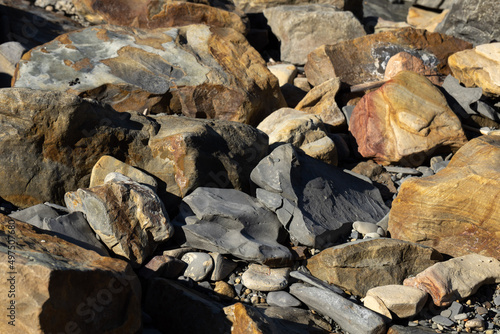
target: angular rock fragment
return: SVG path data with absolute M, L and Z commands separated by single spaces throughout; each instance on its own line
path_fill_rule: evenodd
M 494 258 L 475 254 L 471 254 L 460 257 L 454 258 L 444 262 L 436 264 L 428 268 L 414 277 L 407 278 L 404 282 L 404 285 L 418 288 L 426 292 L 432 297 L 434 304 L 441 307 L 449 305 L 455 300 L 461 300 L 472 295 L 484 284 L 492 284 L 500 282 L 500 261 Z
M 365 158 L 373 158 L 380 163 L 385 164 L 396 163 L 412 166 L 419 166 L 427 159 L 441 150 L 456 150 L 464 145 L 467 141 L 458 118 L 449 107 L 443 94 L 426 78 L 418 74 L 408 71 L 402 71 L 376 91 L 366 94 L 356 106 L 350 119 L 349 129 L 356 139 L 359 151 Z
M 91 227 L 99 236 L 105 245 L 115 254 L 129 260 L 136 267 L 140 266 L 153 252 L 158 244 L 169 239 L 173 233 L 173 228 L 170 224 L 169 219 L 163 204 L 156 194 L 151 189 L 123 176 L 124 181 L 112 181 L 100 186 L 87 189 L 79 189 L 74 192 L 68 192 L 65 196 L 66 206 L 72 211 L 80 211 L 85 214 Z
M 435 175 L 419 179 L 413 179 L 405 181 L 399 190 L 399 194 L 393 202 L 389 218 L 389 230 L 392 237 L 418 243 L 432 247 L 441 252 L 453 256 L 459 256 L 472 253 L 495 257 L 499 255 L 500 209 L 495 203 L 500 195 L 500 136 L 483 136 L 472 140 L 455 154 L 446 168 Z
M 279 243 L 281 225 L 274 213 L 265 207 L 257 200 L 242 192 L 232 189 L 221 189 L 200 187 L 184 198 L 180 213 L 173 223 L 179 227 L 176 237 L 181 241 L 185 242 L 188 246 L 224 254 L 230 254 L 241 259 L 273 266 L 282 266 L 288 264 L 292 259 L 292 254 L 287 248 Z
M 278 147 L 267 157 L 260 162 L 251 174 L 251 180 L 262 188 L 257 190 L 257 197 L 268 207 L 276 213 L 280 222 L 289 231 L 292 238 L 304 245 L 322 248 L 327 246 L 343 234 L 350 232 L 352 222 L 359 220 L 376 222 L 384 216 L 387 210 L 377 189 L 370 184 L 333 166 L 323 163 L 295 150 L 289 143 Z
M 25 334 L 38 333 L 56 333 L 79 330 L 84 333 L 138 332 L 141 328 L 141 293 L 140 282 L 130 266 L 123 260 L 100 256 L 96 252 L 85 249 L 52 235 L 45 234 L 43 230 L 0 214 L 0 276 L 2 283 L 0 289 L 5 305 L 4 319 L 0 323 L 0 332 L 5 333 Z M 11 307 L 12 312 L 6 308 Z M 13 321 L 14 326 L 8 322 Z
M 414 275 L 442 260 L 441 254 L 429 247 L 394 239 L 381 238 L 361 240 L 329 248 L 310 258 L 307 262 L 307 267 L 313 276 L 342 288 L 356 295 L 365 296 L 368 290 L 378 286 L 394 284 L 402 284 L 404 279 L 411 275 Z
M 255 264 L 251 264 L 247 270 L 243 273 L 242 278 L 242 283 L 248 288 L 252 290 L 263 291 L 275 291 L 282 290 L 288 286 L 288 281 L 290 270 L 290 268 L 271 268 Z
M 413 287 L 401 285 L 387 285 L 375 287 L 367 291 L 366 296 L 369 296 L 379 298 L 387 308 L 389 310 L 395 314 L 400 318 L 407 318 L 415 316 L 420 312 L 427 300 L 427 293 L 419 289 Z

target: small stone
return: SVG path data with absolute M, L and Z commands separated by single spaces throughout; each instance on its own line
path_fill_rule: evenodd
M 363 300 L 363 306 L 387 318 L 388 319 L 392 319 L 392 317 L 391 313 L 382 300 L 376 296 L 367 295 Z
M 297 73 L 297 68 L 292 64 L 288 64 L 283 63 L 283 64 L 270 65 L 268 68 L 272 74 L 276 76 L 278 79 L 280 87 L 281 86 L 282 86 L 288 83 L 288 84 L 292 84 Z
M 237 263 L 224 257 L 218 253 L 209 253 L 212 258 L 214 263 L 214 267 L 210 279 L 213 281 L 219 281 L 224 279 L 237 267 Z
M 449 318 L 452 316 L 452 311 L 448 309 L 444 310 L 439 314 L 444 317 Z
M 477 314 L 482 315 L 488 314 L 488 310 L 484 307 L 477 307 L 475 310 Z
M 248 269 L 242 276 L 242 280 L 244 285 L 248 288 L 253 290 L 262 291 L 275 291 L 284 289 L 288 284 L 288 280 L 290 269 L 288 268 L 277 268 L 273 269 L 266 266 L 255 264 L 251 264 Z
M 272 291 L 268 293 L 267 298 L 267 303 L 272 306 L 285 307 L 297 307 L 301 305 L 301 302 L 289 293 L 285 291 Z
M 353 224 L 353 228 L 360 233 L 364 235 L 368 234 L 369 233 L 376 233 L 379 227 L 374 223 L 367 222 L 355 221 Z
M 258 304 L 259 302 L 259 297 L 257 295 L 253 295 L 250 299 L 250 302 L 253 304 Z
M 223 281 L 217 281 L 215 284 L 214 292 L 223 297 L 227 298 L 232 299 L 236 297 L 236 295 L 235 291 L 233 287 L 227 283 Z
M 461 313 L 463 309 L 463 305 L 455 301 L 454 300 L 448 309 L 449 310 L 452 312 L 451 316 L 453 319 L 456 315 Z
M 484 321 L 480 319 L 476 318 L 474 318 L 469 320 L 465 323 L 465 327 L 468 328 L 472 328 L 477 329 L 475 328 L 480 328 L 484 327 Z
M 432 317 L 432 321 L 437 324 L 444 326 L 451 326 L 455 323 L 453 321 L 447 318 L 440 315 L 439 315 Z
M 458 321 L 467 319 L 468 317 L 469 316 L 465 313 L 460 313 L 456 315 L 453 318 Z
M 414 316 L 420 312 L 424 305 L 427 299 L 427 294 L 418 288 L 408 287 L 401 285 L 386 285 L 384 286 L 378 286 L 367 291 L 366 296 L 374 296 L 380 299 L 386 307 L 400 318 L 406 318 Z
M 213 268 L 213 262 L 212 258 L 209 254 L 201 252 L 190 252 L 182 256 L 181 260 L 187 263 L 188 265 L 183 275 L 192 279 L 197 282 L 204 280 Z

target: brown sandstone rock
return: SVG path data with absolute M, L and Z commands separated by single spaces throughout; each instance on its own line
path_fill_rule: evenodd
M 372 158 L 381 164 L 397 163 L 413 166 L 419 166 L 430 156 L 440 150 L 456 150 L 467 142 L 458 118 L 448 106 L 445 97 L 429 80 L 418 74 L 407 71 L 402 71 L 376 91 L 366 94 L 356 106 L 351 116 L 349 127 L 358 144 L 358 150 L 365 158 Z
M 437 71 L 432 69 L 428 66 L 419 58 L 406 52 L 400 52 L 389 59 L 385 72 L 384 77 L 385 80 L 388 80 L 392 78 L 398 73 L 402 71 L 411 71 L 422 75 L 427 77 L 432 83 L 438 85 L 440 84 L 439 75 Z
M 28 224 L 0 215 L 0 277 L 2 281 L 0 289 L 4 303 L 3 319 L 0 323 L 0 332 L 17 334 L 75 332 L 90 333 L 135 333 L 141 330 L 141 290 L 139 280 L 131 268 L 125 261 L 102 256 L 44 232 Z M 8 324 L 10 312 L 5 309 L 11 305 L 15 305 L 15 327 Z
M 473 253 L 500 258 L 500 207 L 496 205 L 498 196 L 500 196 L 500 136 L 483 136 L 472 140 L 456 153 L 446 168 L 435 175 L 419 179 L 412 179 L 403 183 L 390 211 L 389 228 L 392 237 L 419 243 L 433 247 L 439 251 L 454 256 L 458 256 Z
M 286 105 L 276 77 L 271 74 L 260 54 L 248 44 L 244 36 L 231 29 L 209 27 L 205 25 L 193 25 L 176 28 L 160 28 L 153 30 L 144 30 L 118 26 L 102 25 L 75 31 L 60 36 L 50 42 L 29 51 L 19 63 L 13 81 L 13 86 L 68 92 L 84 97 L 88 97 L 110 105 L 117 111 L 133 111 L 152 114 L 158 113 L 181 114 L 191 117 L 229 120 L 255 125 L 273 111 Z M 41 72 L 40 68 L 50 68 L 50 75 Z
M 412 6 L 408 11 L 407 22 L 411 25 L 418 29 L 425 29 L 431 32 L 435 32 L 436 28 L 446 17 L 449 12 L 449 9 L 444 9 L 441 13 Z
M 419 289 L 412 287 L 401 285 L 386 285 L 384 286 L 374 287 L 367 292 L 366 297 L 375 297 L 381 300 L 386 307 L 400 318 L 407 318 L 415 316 L 420 312 L 427 300 L 427 293 Z
M 328 248 L 308 260 L 307 267 L 314 276 L 329 283 L 334 284 L 356 295 L 364 296 L 369 289 L 383 285 L 402 284 L 403 280 L 410 275 L 414 275 L 442 259 L 441 254 L 429 247 L 394 239 L 378 238 L 380 239 L 367 239 Z
M 382 80 L 388 59 L 392 56 L 403 51 L 420 56 L 428 57 L 428 65 L 434 66 L 440 75 L 447 75 L 451 73 L 447 63 L 447 57 L 454 53 L 466 49 L 472 48 L 471 44 L 459 39 L 437 33 L 431 33 L 424 30 L 419 30 L 412 28 L 404 28 L 402 29 L 374 34 L 335 44 L 322 46 L 310 53 L 305 68 L 306 75 L 310 83 L 315 86 L 320 84 L 329 79 L 339 77 L 341 81 L 350 85 L 355 85 L 373 81 Z

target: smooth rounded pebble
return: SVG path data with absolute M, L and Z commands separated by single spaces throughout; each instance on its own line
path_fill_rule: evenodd
M 248 269 L 242 276 L 242 281 L 245 286 L 250 289 L 260 291 L 275 291 L 284 289 L 288 284 L 288 280 L 290 269 L 288 268 L 279 268 L 273 269 L 266 266 L 255 264 L 251 264 Z
M 201 252 L 189 252 L 182 256 L 181 260 L 187 263 L 188 265 L 183 275 L 192 279 L 197 282 L 201 281 L 206 278 L 213 268 L 213 259 L 209 254 Z
M 297 307 L 301 305 L 301 302 L 289 293 L 285 291 L 272 291 L 268 293 L 267 298 L 267 303 L 272 306 L 285 307 Z

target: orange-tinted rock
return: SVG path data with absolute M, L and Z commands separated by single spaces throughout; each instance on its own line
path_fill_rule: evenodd
M 141 328 L 141 290 L 139 280 L 129 265 L 124 261 L 99 255 L 95 252 L 82 248 L 25 223 L 0 215 L 0 277 L 2 282 L 0 289 L 4 306 L 3 318 L 0 324 L 0 332 L 16 334 L 77 332 L 88 333 L 132 333 L 139 332 Z M 14 326 L 7 321 L 13 321 Z M 11 305 L 15 306 L 8 310 Z
M 350 131 L 356 139 L 359 151 L 363 157 L 372 158 L 381 164 L 398 163 L 411 166 L 419 166 L 430 156 L 441 150 L 446 151 L 458 149 L 467 142 L 458 118 L 448 106 L 445 97 L 429 80 L 418 74 L 407 71 L 402 71 L 376 91 L 366 94 L 356 106 L 350 119 Z
M 445 9 L 440 13 L 433 11 L 424 9 L 417 7 L 411 6 L 408 11 L 407 22 L 411 25 L 418 29 L 425 29 L 431 32 L 434 32 L 437 26 L 444 20 L 446 16 L 449 12 L 449 9 Z
M 472 48 L 472 44 L 456 38 L 437 33 L 431 33 L 424 30 L 419 30 L 411 28 L 402 29 L 373 34 L 347 41 L 343 41 L 333 45 L 323 45 L 309 54 L 305 70 L 307 78 L 312 85 L 318 85 L 323 82 L 334 77 L 339 77 L 341 81 L 350 85 L 355 85 L 383 79 L 388 59 L 392 56 L 403 51 L 423 57 L 427 57 L 429 65 L 437 70 L 440 75 L 448 75 L 450 71 L 446 59 L 452 54 L 459 51 Z
M 433 84 L 440 85 L 439 73 L 434 69 L 424 64 L 423 60 L 417 57 L 406 52 L 400 52 L 389 59 L 384 75 L 384 79 L 388 80 L 395 76 L 398 73 L 402 71 L 411 71 L 422 75 L 427 77 Z
M 483 136 L 472 140 L 457 152 L 446 168 L 435 175 L 419 179 L 411 179 L 404 182 L 399 190 L 399 194 L 393 202 L 389 222 L 389 230 L 392 237 L 419 243 L 433 247 L 439 251 L 454 256 L 458 256 L 473 253 L 500 258 L 500 208 L 497 204 L 500 193 L 500 136 Z
M 104 23 L 150 29 L 168 27 L 183 26 L 193 24 L 204 24 L 215 27 L 231 28 L 243 34 L 247 31 L 245 25 L 237 14 L 201 3 L 184 2 L 167 0 L 154 1 L 152 0 L 79 0 L 74 2 L 79 12 L 92 22 L 97 24 Z

